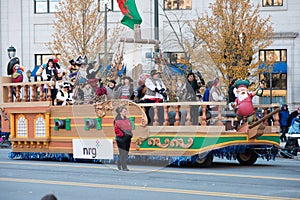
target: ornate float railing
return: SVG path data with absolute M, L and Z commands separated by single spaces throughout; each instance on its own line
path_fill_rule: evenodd
M 2 101 L 5 103 L 26 102 L 48 101 L 51 101 L 51 85 L 55 84 L 54 83 L 53 81 L 42 81 L 40 82 L 32 82 L 12 83 L 2 83 L 3 97 Z
M 175 111 L 175 119 L 174 126 L 192 126 L 191 117 L 192 119 L 191 112 L 192 106 L 199 106 L 202 110 L 202 114 L 199 118 L 199 125 L 203 126 L 207 126 L 207 107 L 215 107 L 214 111 L 210 111 L 211 115 L 211 121 L 214 121 L 209 125 L 220 126 L 224 126 L 226 121 L 231 121 L 232 125 L 236 116 L 233 110 L 229 110 L 226 102 L 166 102 L 162 103 L 143 103 L 138 105 L 144 108 L 147 107 L 153 107 L 154 111 L 153 126 L 159 126 L 159 120 L 158 107 L 163 107 L 164 113 L 164 119 L 163 126 L 168 126 L 170 125 L 168 113 L 171 110 Z M 281 106 L 278 104 L 255 104 L 254 107 L 254 114 L 258 110 L 264 110 L 262 118 L 267 115 L 270 110 L 276 110 Z M 182 109 L 186 110 L 186 119 L 185 124 L 180 124 L 180 113 Z M 279 115 L 277 111 L 273 115 L 273 121 L 272 125 L 279 126 Z M 268 125 L 268 117 L 262 121 L 266 125 Z M 258 120 L 256 113 L 254 116 L 254 121 Z

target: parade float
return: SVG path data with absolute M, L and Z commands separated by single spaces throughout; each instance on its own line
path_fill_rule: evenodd
M 75 104 L 67 106 L 53 106 L 51 101 L 51 87 L 56 80 L 31 82 L 12 82 L 12 77 L 1 77 L 1 86 L 0 90 L 2 131 L 10 133 L 11 149 L 10 158 L 15 159 L 74 161 L 90 160 L 94 162 L 109 163 L 116 163 L 118 151 L 115 139 L 114 126 L 114 119 L 116 115 L 116 108 L 120 106 L 126 107 L 128 111 L 127 115 L 131 121 L 133 133 L 128 163 L 142 163 L 146 164 L 159 163 L 178 166 L 193 164 L 206 167 L 211 165 L 214 157 L 229 159 L 237 159 L 241 165 L 253 165 L 259 157 L 267 160 L 274 159 L 278 153 L 279 143 L 279 104 L 263 105 L 254 105 L 253 114 L 258 110 L 264 110 L 264 116 L 260 119 L 254 114 L 252 123 L 245 122 L 241 127 L 236 124 L 236 114 L 228 109 L 226 102 L 219 102 L 183 101 L 178 97 L 180 92 L 178 88 L 187 73 L 172 75 L 172 69 L 168 67 L 160 51 L 155 58 L 155 63 L 162 76 L 163 81 L 167 88 L 168 99 L 161 103 L 138 103 L 129 100 L 97 98 L 88 95 L 88 103 L 78 99 L 78 89 L 87 83 L 92 84 L 98 81 L 97 77 L 87 77 L 88 73 L 84 67 L 80 67 L 74 78 L 74 86 Z M 108 79 L 116 80 L 124 69 L 122 63 L 123 53 L 116 55 L 110 68 L 99 70 L 101 80 L 104 82 Z M 159 47 L 159 41 L 137 37 L 120 39 L 120 43 L 128 43 L 149 44 Z M 145 110 L 150 107 L 153 111 L 153 123 L 149 125 Z M 197 116 L 193 116 L 195 106 L 202 108 L 200 113 L 196 112 Z M 186 120 L 182 123 L 181 116 L 183 109 L 186 114 Z M 191 120 L 198 117 L 199 124 L 193 126 Z M 172 111 L 176 115 L 172 122 L 168 114 Z M 214 111 L 207 115 L 208 107 L 214 107 Z M 267 123 L 271 116 L 274 120 L 272 124 Z M 159 114 L 163 109 L 163 119 Z
M 130 151 L 129 163 L 161 163 L 179 166 L 193 164 L 206 167 L 211 165 L 214 157 L 229 159 L 237 159 L 241 165 L 253 165 L 259 157 L 268 160 L 275 158 L 278 152 L 279 144 L 279 104 L 265 105 L 255 105 L 253 110 L 264 110 L 264 116 L 259 120 L 255 114 L 252 124 L 245 123 L 237 128 L 236 123 L 236 116 L 234 112 L 228 110 L 228 105 L 224 102 L 200 102 L 166 101 L 162 103 L 138 103 L 128 100 L 115 99 L 107 101 L 103 99 L 87 104 L 80 103 L 68 106 L 52 106 L 50 88 L 54 81 L 25 82 L 13 83 L 11 77 L 1 77 L 1 110 L 2 132 L 10 132 L 11 149 L 10 158 L 19 159 L 74 161 L 87 160 L 104 163 L 116 163 L 118 151 L 116 144 L 113 122 L 116 115 L 116 108 L 120 106 L 126 107 L 128 111 L 128 116 L 132 124 L 133 134 Z M 198 106 L 203 109 L 199 117 L 199 125 L 192 125 L 192 106 Z M 145 110 L 149 106 L 154 111 L 153 124 L 149 126 Z M 168 70 L 162 62 L 159 66 L 161 71 L 165 71 L 162 80 L 168 79 Z M 183 109 L 186 113 L 186 119 L 184 123 L 180 122 L 180 114 Z M 216 108 L 208 118 L 206 113 L 208 106 Z M 171 111 L 175 112 L 175 119 L 171 124 L 168 114 Z M 163 108 L 164 116 L 162 120 L 158 113 L 159 107 Z M 267 123 L 271 116 L 274 120 L 272 124 Z M 166 83 L 167 87 L 173 86 Z M 170 96 L 177 95 L 169 93 Z M 268 110 L 273 111 L 268 114 Z

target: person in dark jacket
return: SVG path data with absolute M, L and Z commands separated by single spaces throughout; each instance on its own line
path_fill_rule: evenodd
M 280 113 L 279 114 L 279 119 L 281 131 L 282 135 L 281 133 L 280 139 L 282 142 L 286 142 L 286 135 L 285 135 L 288 131 L 288 127 L 287 122 L 289 115 L 288 105 L 286 104 L 284 104 L 281 109 Z
M 192 72 L 187 75 L 186 84 L 186 89 L 187 93 L 186 97 L 186 101 L 191 101 L 195 102 L 197 101 L 197 97 L 196 95 L 201 86 L 201 82 L 196 80 L 195 74 Z M 192 125 L 198 125 L 199 110 L 199 106 L 197 105 L 192 105 L 190 110 Z
M 126 171 L 130 171 L 127 167 L 127 161 L 132 135 L 132 125 L 130 121 L 127 117 L 127 109 L 124 107 L 119 107 L 116 109 L 117 115 L 114 121 L 114 129 L 116 136 L 116 140 L 119 152 L 119 158 L 117 164 L 118 169 L 121 170 Z
M 289 128 L 291 126 L 292 122 L 292 120 L 300 114 L 300 107 L 299 105 L 298 109 L 290 114 L 287 120 L 287 127 Z

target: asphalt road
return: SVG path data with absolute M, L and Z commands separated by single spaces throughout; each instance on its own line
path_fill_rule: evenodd
M 110 165 L 87 163 L 40 161 L 16 160 L 12 160 L 8 158 L 9 149 L 0 149 L 0 200 L 39 200 L 43 196 L 49 193 L 53 193 L 60 200 L 78 200 L 103 199 L 107 200 L 114 199 L 141 199 L 146 200 L 161 199 L 165 200 L 172 199 L 183 199 L 187 200 L 192 199 L 262 199 L 300 199 L 300 160 L 285 159 L 279 158 L 274 161 L 266 161 L 259 159 L 255 165 L 250 167 L 240 166 L 237 161 L 231 161 L 215 159 L 213 165 L 209 168 L 178 168 L 151 166 L 145 166 L 129 165 L 130 172 L 117 171 L 115 165 Z

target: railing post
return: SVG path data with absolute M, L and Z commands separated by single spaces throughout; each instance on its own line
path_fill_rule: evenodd
M 32 95 L 31 93 L 32 96 L 31 97 L 32 101 L 36 101 L 37 99 L 36 89 L 36 85 L 32 85 L 31 91 Z
M 48 90 L 47 93 L 48 91 L 47 96 L 47 100 L 50 101 L 52 100 L 51 95 L 51 86 L 49 85 L 47 85 Z
M 280 126 L 279 119 L 279 112 L 278 112 L 274 114 L 274 126 Z M 278 109 L 280 107 L 275 106 L 277 107 L 274 107 L 274 110 Z
M 20 87 L 18 86 L 15 87 L 16 95 L 16 102 L 20 102 L 21 101 L 20 98 Z
M 191 122 L 191 114 L 190 109 L 191 111 L 191 107 L 189 104 L 187 107 L 187 113 L 185 125 L 189 126 L 189 125 L 193 124 Z
M 264 116 L 268 115 L 267 114 L 268 108 L 264 108 Z M 264 122 L 264 125 L 268 126 L 268 120 L 267 118 Z
M 202 107 L 202 119 L 201 124 L 202 126 L 206 126 L 207 125 L 206 120 L 206 107 L 208 106 L 205 105 L 200 106 Z
M 28 102 L 28 87 L 30 86 L 26 85 L 24 87 L 24 93 L 23 102 Z
M 6 87 L 8 88 L 8 101 L 9 103 L 13 102 L 12 88 L 14 87 L 11 86 Z
M 153 107 L 154 111 L 154 116 L 153 120 L 154 120 L 153 124 L 154 126 L 158 126 L 159 125 L 158 118 L 158 107 L 156 106 Z
M 254 122 L 257 121 L 257 116 L 256 115 L 257 111 L 257 107 L 255 107 L 254 110 Z
M 221 126 L 222 125 L 223 125 L 222 121 L 222 117 L 221 112 L 222 112 L 222 108 L 219 104 L 218 106 L 218 118 L 217 125 Z
M 180 111 L 178 104 L 175 109 L 176 114 L 175 115 L 175 119 L 174 126 L 179 126 L 180 124 L 180 120 L 179 109 Z
M 169 108 L 168 106 L 164 106 L 164 121 L 163 125 L 165 126 L 169 126 L 170 125 L 169 120 L 168 114 Z
M 45 101 L 46 99 L 45 95 L 46 97 L 46 95 L 43 90 L 44 84 L 40 84 L 39 88 L 40 92 L 40 101 Z

